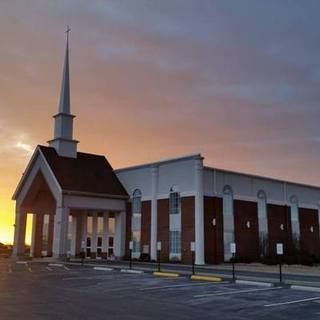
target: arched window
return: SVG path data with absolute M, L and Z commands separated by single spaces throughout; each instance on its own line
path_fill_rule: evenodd
M 259 190 L 257 194 L 258 202 L 258 218 L 267 218 L 267 214 L 266 199 L 266 194 L 263 190 Z
M 263 190 L 259 190 L 257 194 L 257 208 L 258 212 L 259 244 L 259 253 L 260 257 L 265 257 L 268 253 L 269 242 L 268 237 L 268 229 L 267 208 L 267 199 L 266 194 Z
M 169 206 L 170 214 L 179 214 L 180 212 L 180 195 L 176 186 L 173 186 L 170 190 Z
M 234 233 L 234 226 L 233 205 L 233 194 L 231 186 L 227 185 L 223 188 L 223 217 L 224 223 L 223 221 L 224 229 L 224 257 L 225 261 L 227 261 L 231 258 L 230 245 L 232 242 L 233 244 L 235 240 Z
M 132 209 L 133 213 L 141 213 L 141 191 L 138 189 L 137 189 L 133 192 L 132 201 Z
M 181 207 L 180 194 L 177 187 L 174 186 L 170 188 L 169 203 L 169 242 L 170 260 L 181 260 Z
M 140 254 L 141 242 L 141 192 L 138 188 L 133 192 L 132 201 L 132 238 L 133 246 L 132 251 L 133 255 L 135 258 L 139 258 Z
M 292 236 L 293 244 L 297 250 L 298 248 L 299 250 L 300 240 L 300 232 L 299 213 L 299 207 L 298 198 L 296 195 L 292 195 L 290 198 L 290 212 L 291 216 Z
M 223 189 L 223 214 L 229 216 L 233 215 L 233 194 L 232 189 L 230 185 L 226 185 Z

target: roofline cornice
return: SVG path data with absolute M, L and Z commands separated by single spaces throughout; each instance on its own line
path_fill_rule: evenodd
M 65 195 L 71 195 L 87 197 L 102 198 L 116 199 L 123 200 L 127 200 L 130 198 L 129 195 L 125 196 L 121 195 L 116 195 L 100 193 L 85 192 L 73 190 L 62 190 L 62 194 Z

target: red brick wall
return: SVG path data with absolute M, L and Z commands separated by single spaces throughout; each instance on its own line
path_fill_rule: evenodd
M 192 263 L 192 255 L 190 249 L 190 242 L 195 240 L 195 197 L 182 197 L 181 200 L 181 245 L 182 263 Z
M 209 197 L 204 197 L 204 227 L 205 249 L 205 262 L 211 264 L 223 263 L 224 258 L 223 235 L 223 221 L 222 200 L 221 198 Z M 216 221 L 216 226 L 213 226 L 212 222 L 215 217 Z
M 320 256 L 320 250 L 319 229 L 318 214 L 317 210 L 311 209 L 299 208 L 300 233 L 300 239 L 301 251 L 302 251 L 308 254 L 316 256 Z M 311 225 L 313 228 L 313 234 L 310 230 Z
M 289 207 L 271 204 L 267 204 L 268 222 L 269 246 L 269 253 L 272 257 L 276 256 L 276 242 L 282 242 L 284 246 L 284 257 L 292 254 L 291 228 L 290 211 Z M 284 226 L 284 230 L 280 230 L 280 226 L 282 223 Z
M 256 202 L 243 201 L 239 200 L 234 200 L 234 220 L 235 232 L 236 252 L 236 256 L 242 260 L 257 261 L 259 257 L 259 232 L 258 225 L 257 206 Z M 248 220 L 250 223 L 250 228 L 247 227 Z
M 149 254 L 150 252 L 150 242 L 151 222 L 151 201 L 143 201 L 142 204 L 142 208 L 141 227 L 141 253 L 143 253 L 143 246 L 148 244 L 149 248 Z
M 161 261 L 168 261 L 169 259 L 169 200 L 167 199 L 160 199 L 162 200 L 158 200 L 157 204 L 158 210 L 158 225 L 157 223 L 158 229 L 158 241 L 161 241 L 162 245 L 161 256 Z
M 126 207 L 126 235 L 125 248 L 125 252 L 126 258 L 129 258 L 129 243 L 131 240 L 131 222 L 132 218 L 131 207 L 131 203 L 129 202 L 127 202 Z

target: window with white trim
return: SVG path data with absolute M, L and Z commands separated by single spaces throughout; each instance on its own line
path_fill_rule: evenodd
M 181 231 L 170 231 L 169 235 L 170 249 L 170 254 L 177 254 L 177 255 L 181 254 Z
M 181 203 L 180 194 L 176 186 L 174 186 L 170 189 L 169 200 L 169 246 L 170 258 L 175 260 L 181 258 Z
M 141 202 L 141 192 L 138 188 L 133 192 L 132 201 L 132 220 L 131 224 L 132 232 L 132 238 L 133 246 L 132 253 L 134 253 L 139 254 L 141 250 Z
M 170 192 L 170 197 L 169 201 L 170 207 L 170 214 L 179 214 L 180 212 L 180 196 L 178 192 L 175 191 L 174 192 L 172 188 Z

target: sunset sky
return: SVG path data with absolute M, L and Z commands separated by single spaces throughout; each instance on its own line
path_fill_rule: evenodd
M 15 204 L 10 199 L 20 177 L 36 145 L 43 144 L 52 137 L 53 115 L 57 112 L 65 42 L 65 25 L 71 25 L 71 94 L 72 112 L 77 115 L 75 123 L 75 138 L 80 140 L 79 150 L 105 155 L 115 168 L 176 156 L 199 152 L 203 153 L 206 165 L 320 185 L 319 159 L 320 153 L 320 1 L 282 0 L 95 0 L 1 0 L 0 6 L 0 242 L 12 242 Z

